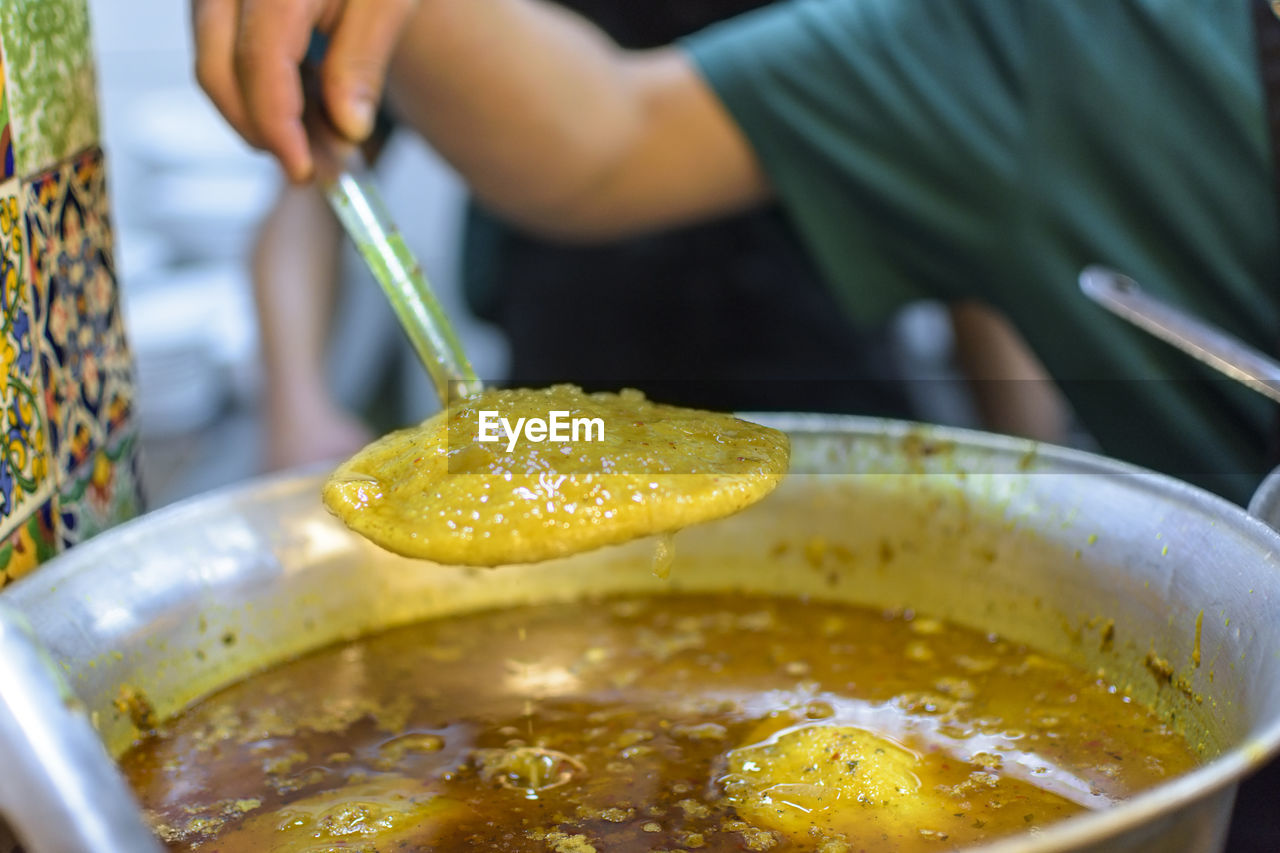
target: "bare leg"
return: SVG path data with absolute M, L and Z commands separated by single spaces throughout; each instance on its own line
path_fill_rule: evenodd
M 253 252 L 252 274 L 259 321 L 264 372 L 263 403 L 265 437 L 264 469 L 273 470 L 346 456 L 370 439 L 370 431 L 331 396 L 325 372 L 325 351 L 338 287 L 341 237 L 339 226 L 316 187 L 285 185 L 262 225 Z

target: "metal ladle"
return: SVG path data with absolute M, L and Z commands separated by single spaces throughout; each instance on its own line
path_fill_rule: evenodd
M 315 71 L 304 67 L 304 81 L 309 91 L 304 119 L 311 142 L 316 182 L 386 296 L 434 384 L 443 406 L 483 390 L 452 326 L 426 278 L 423 268 L 403 239 L 381 199 L 360 149 L 338 136 L 320 107 L 320 99 L 311 95 L 315 87 Z

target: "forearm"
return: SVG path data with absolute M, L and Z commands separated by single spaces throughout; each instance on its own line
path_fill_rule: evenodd
M 391 63 L 390 87 L 397 113 L 424 134 L 461 173 L 479 197 L 500 212 L 532 228 L 571 237 L 601 237 L 694 219 L 747 206 L 764 196 L 765 185 L 750 154 L 718 104 L 677 49 L 636 53 L 621 50 L 584 19 L 540 0 L 424 0 L 407 26 Z

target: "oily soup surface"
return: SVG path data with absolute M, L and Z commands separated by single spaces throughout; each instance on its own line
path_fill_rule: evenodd
M 514 608 L 431 621 L 325 650 L 235 685 L 167 723 L 123 757 L 122 765 L 169 849 L 222 853 L 471 850 L 589 853 L 596 851 L 933 851 L 1030 830 L 1123 797 L 1191 768 L 1195 758 L 1181 738 L 1098 678 L 1015 644 L 923 617 L 768 597 L 679 595 L 606 599 L 573 605 Z
M 733 514 L 770 493 L 787 469 L 790 446 L 784 433 L 726 415 L 652 403 L 636 391 L 586 394 L 574 386 L 562 385 L 545 389 L 489 391 L 454 405 L 415 428 L 393 433 L 371 444 L 337 470 L 326 485 L 323 500 L 349 527 L 393 552 L 444 563 L 488 566 L 545 560 Z M 518 440 L 513 448 L 500 428 L 498 441 L 479 442 L 481 412 L 497 412 L 513 425 L 521 418 L 547 418 L 552 411 L 564 412 L 566 421 L 600 419 L 602 439 L 586 441 L 587 427 L 580 428 L 577 441 L 562 442 Z

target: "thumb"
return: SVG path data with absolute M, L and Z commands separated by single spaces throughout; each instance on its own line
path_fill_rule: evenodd
M 337 130 L 354 143 L 364 141 L 371 132 L 385 85 L 387 67 L 404 25 L 416 5 L 415 0 L 347 0 L 339 20 L 331 32 L 329 48 L 320 69 L 321 84 L 326 109 Z

